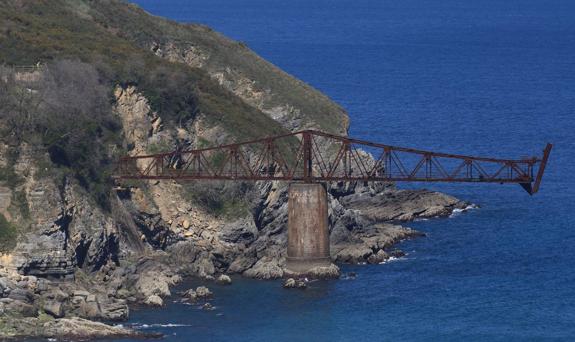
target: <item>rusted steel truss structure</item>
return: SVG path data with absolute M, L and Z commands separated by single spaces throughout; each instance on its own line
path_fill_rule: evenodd
M 434 152 L 386 145 L 309 130 L 294 133 L 215 147 L 191 150 L 182 150 L 150 155 L 122 157 L 119 162 L 114 178 L 154 180 L 166 179 L 185 180 L 277 180 L 306 182 L 310 183 L 327 181 L 434 182 L 518 183 L 531 195 L 538 191 L 552 145 L 548 143 L 541 158 L 535 157 L 516 159 L 496 159 Z

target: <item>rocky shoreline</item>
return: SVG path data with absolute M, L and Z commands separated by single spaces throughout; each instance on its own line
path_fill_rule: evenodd
M 5 338 L 37 337 L 87 339 L 93 338 L 154 337 L 125 327 L 110 325 L 102 322 L 121 322 L 129 319 L 129 306 L 163 306 L 165 298 L 172 296 L 172 287 L 182 281 L 183 277 L 190 276 L 201 278 L 208 282 L 223 283 L 232 282 L 226 274 L 239 273 L 247 277 L 263 279 L 287 278 L 286 287 L 306 288 L 303 279 L 288 279 L 292 275 L 284 269 L 285 254 L 263 257 L 251 267 L 241 272 L 234 272 L 234 261 L 221 262 L 226 254 L 212 248 L 199 250 L 195 241 L 180 241 L 164 250 L 151 250 L 139 258 L 122 260 L 119 264 L 109 261 L 96 272 L 87 273 L 79 268 L 71 279 L 55 279 L 19 274 L 16 270 L 4 267 L 0 268 L 0 337 Z M 333 226 L 331 233 L 332 258 L 335 263 L 364 263 L 376 264 L 405 255 L 393 246 L 402 240 L 425 235 L 417 231 L 397 224 L 419 218 L 448 217 L 455 209 L 464 210 L 468 205 L 449 196 L 423 190 L 413 191 L 388 188 L 378 193 L 364 189 L 336 200 L 332 199 L 330 211 L 335 212 L 342 209 L 337 206 L 345 204 L 351 211 L 346 214 L 353 223 L 347 226 L 343 223 Z M 209 290 L 200 289 L 187 291 L 184 297 L 192 301 L 209 297 Z M 393 205 L 382 205 L 382 200 L 393 197 Z M 203 252 L 209 252 L 210 258 L 201 257 Z M 207 262 L 219 257 L 220 262 Z M 210 309 L 210 304 L 206 302 L 205 309 Z
M 196 277 L 208 282 L 227 282 L 228 275 L 262 279 L 286 279 L 295 276 L 286 270 L 288 184 L 284 182 L 217 182 L 133 181 L 116 185 L 111 178 L 113 164 L 121 155 L 143 155 L 178 149 L 197 149 L 309 129 L 346 136 L 350 122 L 345 110 L 315 89 L 264 60 L 244 45 L 201 25 L 180 24 L 150 15 L 123 0 L 104 1 L 23 1 L 7 4 L 0 15 L 13 29 L 10 48 L 2 50 L 12 66 L 0 66 L 2 107 L 0 125 L 0 282 L 0 339 L 25 337 L 78 338 L 145 336 L 128 328 L 108 324 L 127 321 L 133 306 L 161 306 L 184 277 Z M 447 195 L 424 190 L 399 190 L 392 184 L 326 183 L 332 262 L 337 263 L 380 263 L 403 254 L 393 246 L 401 240 L 423 235 L 401 224 L 418 219 L 448 216 L 455 210 L 464 210 L 468 204 Z M 335 266 L 313 270 L 313 277 L 338 277 L 339 269 Z M 356 155 L 368 169 L 377 166 L 374 158 L 363 150 Z M 31 69 L 11 67 L 22 63 L 20 55 L 37 65 Z M 187 292 L 188 301 L 203 297 L 203 288 Z M 337 147 L 319 142 L 321 153 L 336 153 Z M 57 37 L 45 34 L 44 27 L 54 27 L 63 33 Z M 248 151 L 248 160 L 258 161 L 258 151 Z M 82 30 L 64 25 L 70 22 L 82 22 Z M 45 43 L 41 55 L 36 45 L 41 36 Z M 181 162 L 175 155 L 170 167 L 178 169 Z M 301 287 L 301 279 L 294 278 L 289 287 Z M 151 166 L 137 161 L 135 168 L 144 169 Z

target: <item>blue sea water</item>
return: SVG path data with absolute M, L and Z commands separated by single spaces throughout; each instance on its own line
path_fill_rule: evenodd
M 381 266 L 343 266 L 345 272 L 357 271 L 357 279 L 313 283 L 306 291 L 284 291 L 278 282 L 266 282 L 235 278 L 232 287 L 214 286 L 216 310 L 207 311 L 173 302 L 164 309 L 132 311 L 130 323 L 151 331 L 167 333 L 166 341 L 509 341 L 575 341 L 575 137 L 575 0 L 312 0 L 136 0 L 147 11 L 183 22 L 201 22 L 247 45 L 268 60 L 327 94 L 350 112 L 351 136 L 391 144 L 442 151 L 499 157 L 515 157 L 540 154 L 547 141 L 555 144 L 540 193 L 530 198 L 519 186 L 407 184 L 403 187 L 423 187 L 443 191 L 480 205 L 479 209 L 447 219 L 411 223 L 429 236 L 400 244 L 409 256 Z

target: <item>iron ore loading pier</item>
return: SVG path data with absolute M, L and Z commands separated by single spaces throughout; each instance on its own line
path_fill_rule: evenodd
M 499 159 L 441 153 L 386 145 L 310 130 L 210 148 L 191 150 L 180 149 L 160 154 L 122 157 L 119 161 L 114 178 L 119 181 L 131 179 L 152 180 L 178 180 L 289 181 L 287 269 L 297 274 L 304 274 L 313 268 L 331 265 L 329 237 L 327 194 L 325 184 L 329 182 L 419 182 L 504 183 L 518 184 L 531 195 L 538 192 L 552 146 L 548 143 L 541 158 Z

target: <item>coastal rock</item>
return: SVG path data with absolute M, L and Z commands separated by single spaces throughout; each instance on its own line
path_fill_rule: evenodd
M 100 309 L 101 314 L 100 315 L 101 319 L 108 321 L 123 321 L 128 319 L 129 315 L 129 307 L 124 301 L 120 300 L 111 300 L 99 303 Z
M 136 337 L 142 337 L 142 334 L 133 331 L 120 326 L 113 326 L 98 322 L 77 318 L 62 318 L 41 324 L 42 329 L 40 335 L 43 337 L 72 339 L 77 340 L 83 340 L 97 338 L 103 338 Z
M 340 274 L 340 270 L 339 267 L 334 264 L 330 264 L 329 266 L 319 266 L 312 268 L 306 273 L 307 277 L 314 279 L 335 279 L 339 278 Z
M 224 285 L 230 285 L 232 282 L 231 278 L 228 276 L 223 274 L 219 276 L 216 281 L 217 281 L 217 283 Z
M 243 252 L 245 253 L 243 254 L 238 256 L 230 265 L 227 270 L 227 272 L 232 273 L 241 273 L 252 267 L 257 261 L 256 257 L 250 253 Z
M 43 310 L 50 315 L 56 318 L 60 318 L 64 316 L 64 309 L 61 303 L 59 302 L 54 301 L 50 301 L 46 303 L 45 303 L 43 307 Z
M 264 257 L 257 262 L 254 266 L 243 273 L 243 275 L 250 278 L 263 279 L 275 279 L 282 278 L 284 274 L 284 270 L 279 264 L 280 260 L 270 257 Z
M 389 259 L 389 255 L 384 251 L 382 250 L 380 250 L 375 254 L 370 255 L 367 259 L 367 262 L 371 264 L 378 264 L 383 262 Z
M 56 301 L 57 302 L 63 302 L 69 299 L 70 296 L 59 288 L 57 287 L 53 287 L 55 288 L 49 288 L 44 295 L 45 298 Z
M 359 245 L 360 244 L 352 244 L 342 249 L 335 254 L 335 262 L 356 264 L 364 261 L 373 254 L 373 250 L 367 246 L 363 244 Z
M 23 317 L 38 317 L 38 310 L 36 306 L 23 302 L 19 300 L 12 300 L 10 302 L 6 302 L 4 306 L 6 311 L 12 313 L 10 314 L 15 314 L 19 315 Z
M 426 218 L 450 215 L 454 209 L 463 209 L 470 205 L 451 196 L 436 192 L 425 190 L 387 190 L 379 193 L 364 192 L 343 197 L 339 199 L 343 206 L 350 209 L 359 210 L 364 217 L 373 222 L 400 221 L 411 221 L 417 218 Z
M 198 286 L 195 291 L 197 299 L 198 298 L 204 299 L 208 298 L 210 298 L 214 295 L 213 294 L 207 287 L 203 286 Z
M 308 286 L 307 285 L 304 281 L 300 280 L 297 280 L 293 278 L 289 278 L 284 282 L 283 287 L 286 288 L 295 288 L 304 289 Z
M 302 278 L 311 279 L 337 279 L 340 275 L 340 271 L 338 267 L 334 264 L 330 264 L 329 266 L 318 266 L 311 268 L 305 272 L 301 273 L 302 272 L 294 272 L 288 269 L 284 270 L 284 276 L 300 279 Z
M 138 280 L 135 285 L 135 288 L 143 297 L 148 298 L 155 295 L 156 296 L 166 297 L 171 295 L 169 287 L 170 285 L 167 279 L 162 275 L 150 272 L 148 272 L 140 276 Z
M 223 226 L 220 235 L 221 239 L 226 242 L 233 243 L 244 243 L 248 244 L 254 241 L 258 233 L 257 227 L 252 219 L 243 218 L 241 219 Z
M 32 292 L 26 289 L 20 288 L 16 288 L 12 290 L 8 296 L 8 298 L 17 301 L 21 301 L 25 303 L 32 303 L 34 298 L 34 296 Z
M 388 253 L 390 257 L 399 258 L 403 257 L 407 254 L 401 250 L 397 249 L 394 249 Z
M 152 306 L 163 306 L 163 299 L 160 297 L 156 295 L 152 295 L 145 299 L 145 304 Z
M 195 290 L 194 289 L 190 289 L 184 293 L 183 296 L 185 298 L 193 302 L 195 302 L 198 298 L 198 297 Z

